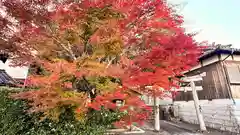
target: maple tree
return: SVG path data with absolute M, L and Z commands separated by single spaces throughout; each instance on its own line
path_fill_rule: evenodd
M 177 80 L 175 76 L 186 70 L 197 61 L 200 50 L 192 35 L 186 34 L 182 27 L 183 17 L 175 13 L 167 4 L 164 0 L 78 0 L 65 0 L 61 1 L 47 0 L 16 0 L 14 1 L 2 0 L 1 5 L 5 15 L 1 14 L 0 17 L 1 34 L 0 41 L 0 49 L 4 52 L 8 52 L 12 59 L 13 66 L 37 65 L 38 71 L 34 70 L 31 76 L 28 77 L 28 85 L 34 86 L 39 89 L 14 94 L 12 97 L 16 99 L 27 99 L 31 108 L 27 111 L 34 112 L 44 112 L 45 116 L 50 118 L 57 119 L 62 110 L 62 106 L 69 105 L 73 107 L 77 118 L 82 121 L 90 108 L 100 111 L 101 107 L 108 109 L 116 109 L 129 112 L 116 124 L 131 124 L 131 122 L 140 122 L 146 119 L 150 108 L 142 101 L 137 93 L 159 96 L 165 91 L 178 84 L 168 80 Z M 120 107 L 117 107 L 113 101 L 120 100 L 125 103 Z M 153 89 L 146 89 L 145 86 L 153 86 Z

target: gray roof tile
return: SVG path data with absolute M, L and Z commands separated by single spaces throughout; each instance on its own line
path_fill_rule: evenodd
M 5 70 L 1 69 L 0 70 L 0 85 L 15 85 L 16 83 L 16 82 L 12 77 L 7 74 Z

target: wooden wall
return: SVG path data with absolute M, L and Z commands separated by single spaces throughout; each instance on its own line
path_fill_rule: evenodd
M 230 91 L 228 84 L 227 78 L 223 67 L 221 62 L 217 62 L 204 66 L 200 68 L 189 72 L 184 75 L 191 76 L 204 72 L 206 72 L 206 76 L 204 78 L 203 76 L 203 81 L 200 82 L 196 82 L 196 85 L 199 86 L 203 86 L 203 90 L 202 91 L 198 91 L 198 96 L 200 100 L 204 100 L 221 99 L 225 99 L 230 97 L 229 91 Z M 188 101 L 193 100 L 191 91 L 187 92 L 179 92 L 175 98 L 173 99 L 176 101 Z
M 225 67 L 228 72 L 226 73 L 228 73 L 229 81 L 231 89 L 232 97 L 236 99 L 240 99 L 240 61 L 225 61 Z

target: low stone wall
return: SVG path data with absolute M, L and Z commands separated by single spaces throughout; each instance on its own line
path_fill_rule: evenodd
M 200 100 L 200 103 L 206 126 L 209 127 L 225 131 L 235 132 L 236 133 L 240 133 L 240 100 L 235 100 L 237 104 L 233 104 L 233 101 L 229 99 L 217 99 L 212 101 L 204 100 Z M 194 105 L 194 101 L 187 101 L 189 102 L 183 101 L 177 101 L 179 102 L 174 102 L 174 108 L 176 117 L 177 116 L 184 121 L 189 123 L 198 124 L 198 122 Z

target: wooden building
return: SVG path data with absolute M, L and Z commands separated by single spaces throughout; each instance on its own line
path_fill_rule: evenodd
M 231 99 L 234 101 L 235 98 L 240 98 L 240 49 L 235 49 L 228 46 L 226 47 L 218 46 L 218 47 L 208 50 L 199 58 L 199 64 L 194 67 L 190 70 L 186 72 L 185 73 L 186 76 L 190 76 L 200 74 L 198 73 L 206 72 L 206 76 L 205 77 L 204 76 L 202 81 L 196 83 L 198 84 L 195 85 L 200 85 L 204 88 L 203 89 L 202 91 L 198 91 L 198 96 L 200 100 L 226 99 Z M 175 98 L 174 97 L 174 101 L 188 101 L 193 100 L 192 94 L 190 90 L 189 92 L 179 92 Z

